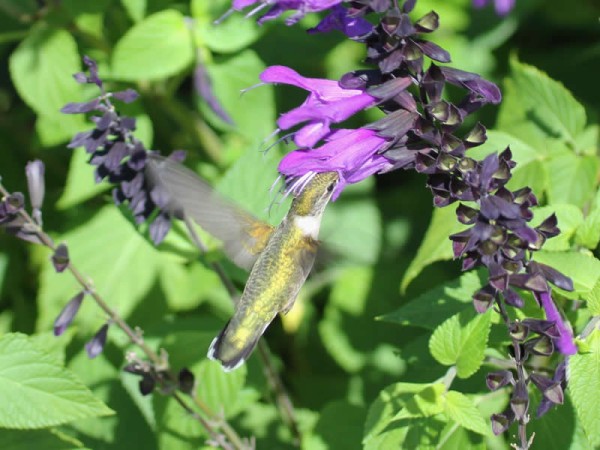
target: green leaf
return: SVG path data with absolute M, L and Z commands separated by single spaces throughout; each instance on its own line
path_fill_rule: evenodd
M 471 304 L 473 294 L 483 286 L 483 274 L 472 271 L 464 274 L 458 279 L 435 288 L 422 294 L 396 310 L 379 317 L 378 320 L 419 327 L 432 330 L 449 317 L 464 310 L 466 306 Z
M 568 298 L 574 299 L 581 298 L 586 299 L 600 278 L 600 261 L 596 258 L 587 254 L 576 252 L 547 252 L 543 250 L 535 253 L 534 260 L 543 263 L 552 267 L 573 279 L 574 287 L 574 291 L 570 292 L 564 291 L 558 288 L 553 287 L 563 295 Z
M 553 80 L 544 73 L 532 66 L 521 63 L 515 58 L 511 58 L 511 82 L 509 95 L 515 99 L 510 104 L 518 110 L 508 111 L 504 109 L 499 119 L 500 127 L 508 130 L 508 124 L 526 120 L 534 122 L 541 129 L 546 130 L 546 134 L 558 136 L 573 146 L 576 145 L 577 136 L 583 132 L 586 122 L 585 109 L 560 82 Z
M 259 82 L 259 75 L 265 68 L 264 63 L 254 51 L 246 50 L 231 57 L 215 60 L 212 64 L 207 63 L 206 67 L 213 85 L 213 92 L 233 120 L 237 131 L 246 139 L 241 142 L 238 137 L 234 143 L 240 148 L 253 152 L 260 152 L 264 141 L 273 131 L 276 116 L 274 95 L 272 86 L 264 86 L 241 93 L 241 91 L 255 85 Z M 206 114 L 213 124 L 218 127 L 230 129 L 231 125 L 224 125 L 206 105 L 202 104 L 201 111 Z M 260 108 L 255 107 L 260 104 Z
M 12 54 L 9 61 L 11 77 L 14 85 L 22 99 L 34 110 L 39 114 L 54 115 L 60 115 L 59 111 L 66 103 L 71 102 L 78 98 L 81 91 L 79 85 L 73 80 L 72 75 L 80 70 L 80 60 L 75 39 L 69 32 L 49 27 L 37 26 L 31 33 L 17 48 Z M 66 115 L 62 115 L 63 119 L 68 120 Z
M 311 445 L 302 448 L 310 449 L 321 448 L 325 449 L 332 448 L 337 448 L 350 450 L 354 449 L 357 450 L 362 448 L 360 444 L 362 435 L 361 432 L 364 422 L 366 414 L 365 407 L 354 405 L 344 400 L 327 403 L 320 413 L 319 419 L 311 435 Z
M 596 249 L 600 241 L 600 208 L 596 208 L 586 217 L 581 225 L 577 230 L 575 238 L 575 242 L 580 245 L 592 250 Z
M 406 271 L 400 285 L 401 291 L 404 292 L 411 281 L 415 279 L 424 268 L 437 261 L 452 259 L 453 255 L 451 243 L 448 237 L 452 234 L 456 233 L 466 227 L 458 222 L 456 216 L 456 206 L 442 208 L 435 208 L 433 212 L 431 222 L 428 228 L 415 257 Z
M 182 71 L 192 63 L 194 58 L 191 35 L 186 24 L 185 17 L 177 10 L 165 10 L 147 17 L 132 27 L 117 43 L 114 50 L 112 62 L 113 71 L 111 76 L 117 79 L 129 81 L 159 79 L 175 75 Z
M 149 244 L 114 206 L 108 205 L 100 210 L 94 217 L 83 225 L 62 236 L 60 240 L 67 242 L 71 261 L 85 276 L 93 279 L 95 288 L 111 307 L 117 309 L 122 317 L 127 317 L 136 306 L 144 297 L 155 281 L 162 264 L 162 254 Z M 41 331 L 51 328 L 53 321 L 69 299 L 81 288 L 73 279 L 56 274 L 52 265 L 48 263 L 42 269 L 40 288 L 38 295 L 40 314 L 37 325 Z M 93 314 L 84 314 L 80 312 L 75 320 L 91 333 L 100 326 L 100 316 Z
M 32 429 L 53 426 L 88 417 L 96 417 L 112 414 L 112 410 L 95 398 L 88 388 L 84 385 L 68 370 L 57 364 L 56 359 L 40 351 L 25 335 L 15 333 L 5 335 L 0 338 L 0 395 L 5 406 L 0 412 L 0 426 L 5 428 Z
M 147 4 L 147 0 L 121 0 L 121 4 L 122 4 L 129 17 L 136 23 L 141 21 L 144 17 L 146 12 Z
M 0 434 L 0 448 L 7 450 L 29 450 L 33 449 L 54 450 L 70 450 L 84 447 L 82 443 L 71 437 L 59 432 L 52 430 L 3 430 Z
M 596 156 L 581 156 L 568 152 L 563 152 L 551 158 L 548 163 L 548 196 L 549 204 L 564 203 L 568 203 L 583 207 L 595 195 L 596 181 L 599 173 L 600 163 Z
M 423 445 L 428 441 L 416 442 L 416 443 L 410 441 L 416 437 L 431 439 L 430 445 L 438 439 L 444 424 L 441 420 L 437 420 L 440 416 L 424 418 L 396 420 L 393 419 L 405 407 L 408 402 L 414 401 L 415 395 L 427 388 L 430 384 L 404 383 L 395 383 L 383 389 L 369 408 L 365 425 L 363 439 L 363 449 L 370 450 L 400 448 L 427 448 L 418 446 Z
M 600 281 L 599 279 L 587 297 L 587 306 L 589 310 L 591 315 L 596 316 L 600 315 Z
M 491 427 L 488 421 L 484 418 L 471 399 L 460 392 L 451 390 L 446 393 L 444 397 L 445 399 L 444 408 L 449 420 L 455 421 L 462 427 L 482 435 L 487 436 L 491 435 Z
M 71 78 L 73 74 L 80 71 L 80 60 L 76 42 L 71 34 L 66 31 L 40 25 L 34 28 L 28 37 L 24 39 L 10 57 L 9 64 L 11 78 L 16 89 L 21 97 L 39 116 L 36 123 L 36 129 L 44 146 L 56 145 L 67 140 L 85 127 L 85 120 L 82 116 L 61 114 L 60 110 L 65 104 L 81 97 L 82 88 Z
M 257 39 L 261 34 L 261 30 L 255 21 L 249 20 L 242 14 L 235 14 L 231 15 L 225 20 L 217 24 L 213 23 L 216 19 L 226 12 L 229 2 L 224 0 L 214 0 L 210 2 L 203 0 L 192 0 L 190 8 L 194 19 L 194 26 L 195 36 L 198 47 L 206 46 L 215 53 L 232 53 L 237 52 L 248 46 Z
M 443 400 L 443 395 L 447 387 L 442 383 L 435 383 L 427 386 L 405 401 L 404 406 L 393 418 L 392 420 L 397 420 L 409 418 L 430 417 L 442 413 L 444 409 Z
M 78 148 L 73 151 L 70 163 L 69 169 L 63 194 L 57 202 L 57 208 L 65 209 L 81 203 L 110 188 L 110 186 L 105 180 L 98 184 L 94 180 L 94 167 L 88 164 L 89 155 L 84 148 Z
M 468 378 L 477 371 L 482 364 L 491 326 L 491 309 L 483 314 L 476 314 L 471 308 L 453 316 L 437 327 L 430 339 L 430 350 L 435 359 L 443 365 L 456 365 L 459 378 Z
M 345 191 L 346 197 L 332 203 L 328 206 L 324 215 L 320 235 L 325 253 L 332 253 L 337 260 L 361 264 L 374 264 L 379 256 L 381 245 L 381 221 L 380 212 L 371 194 L 374 186 L 374 179 L 372 178 L 362 183 L 349 186 Z
M 589 350 L 587 353 L 579 353 L 572 356 L 569 363 L 570 375 L 568 387 L 568 391 L 575 407 L 578 418 L 582 425 L 588 439 L 593 447 L 600 446 L 600 410 L 598 407 L 600 400 L 600 331 L 595 330 L 586 340 Z

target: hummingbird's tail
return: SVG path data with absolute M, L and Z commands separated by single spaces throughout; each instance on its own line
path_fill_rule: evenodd
M 236 339 L 235 332 L 230 326 L 231 322 L 230 320 L 220 333 L 212 341 L 207 354 L 208 358 L 212 360 L 217 360 L 221 362 L 224 371 L 228 372 L 236 369 L 244 364 L 256 346 L 265 329 L 261 330 L 256 335 L 244 340 Z

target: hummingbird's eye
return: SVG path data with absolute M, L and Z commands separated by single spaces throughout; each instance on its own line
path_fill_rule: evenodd
M 327 188 L 327 192 L 332 192 L 335 186 L 335 182 L 333 183 L 331 183 Z

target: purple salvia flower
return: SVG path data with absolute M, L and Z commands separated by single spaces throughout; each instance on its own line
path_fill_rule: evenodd
M 283 83 L 302 88 L 310 92 L 309 96 L 302 105 L 281 115 L 277 122 L 280 129 L 285 130 L 302 123 L 307 123 L 294 134 L 294 142 L 300 147 L 312 147 L 320 140 L 330 133 L 330 124 L 341 122 L 356 113 L 375 104 L 377 99 L 363 90 L 357 89 L 345 89 L 339 86 L 338 81 L 332 80 L 303 77 L 293 70 L 284 66 L 271 66 L 261 73 L 260 78 L 264 83 Z
M 90 341 L 86 343 L 85 348 L 89 358 L 92 359 L 98 356 L 103 350 L 106 343 L 107 335 L 109 324 L 105 323 L 99 330 Z
M 327 16 L 315 27 L 308 30 L 308 33 L 321 33 L 336 30 L 340 31 L 350 38 L 359 37 L 363 37 L 369 34 L 373 29 L 373 25 L 367 20 L 360 17 L 354 17 L 349 14 L 349 10 L 341 5 L 337 5 L 332 8 L 331 13 Z
M 70 300 L 60 313 L 56 319 L 54 323 L 54 335 L 58 336 L 62 335 L 67 328 L 73 321 L 81 305 L 82 301 L 84 297 L 84 292 L 82 291 Z
M 257 6 L 246 14 L 246 17 L 250 17 L 259 13 L 266 8 L 270 9 L 258 19 L 257 23 L 261 24 L 269 20 L 275 19 L 285 12 L 291 10 L 296 10 L 297 12 L 285 20 L 286 25 L 293 25 L 301 19 L 308 13 L 323 11 L 336 5 L 342 3 L 342 0 L 233 0 L 232 7 L 233 10 L 240 11 L 251 5 L 258 4 Z
M 494 0 L 494 4 L 495 10 L 498 15 L 503 16 L 509 13 L 514 7 L 516 0 Z M 489 0 L 473 0 L 474 7 L 478 8 L 482 8 L 486 6 L 489 2 Z
M 293 151 L 284 157 L 280 163 L 278 170 L 290 181 L 301 179 L 308 174 L 333 171 L 338 172 L 340 179 L 332 196 L 333 201 L 337 198 L 346 185 L 358 182 L 375 173 L 385 172 L 393 167 L 393 163 L 379 153 L 388 143 L 388 139 L 379 136 L 375 130 L 360 128 L 355 130 L 345 129 L 336 130 L 327 136 L 326 143 L 316 149 L 301 149 Z
M 553 300 L 549 291 L 543 292 L 533 292 L 536 299 L 541 305 L 545 312 L 548 321 L 554 321 L 558 330 L 560 336 L 554 341 L 555 346 L 562 354 L 569 355 L 575 354 L 577 352 L 577 348 L 573 336 L 572 330 L 567 326 Z

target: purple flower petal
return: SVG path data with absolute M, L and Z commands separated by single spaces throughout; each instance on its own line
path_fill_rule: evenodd
M 293 70 L 284 66 L 270 66 L 259 76 L 264 83 L 283 83 L 302 88 L 310 92 L 309 96 L 302 105 L 281 115 L 277 122 L 280 129 L 285 130 L 302 123 L 309 122 L 295 134 L 294 141 L 299 147 L 312 147 L 320 140 L 330 133 L 330 124 L 341 122 L 354 114 L 375 104 L 378 99 L 362 90 L 341 88 L 338 81 L 333 80 L 310 78 L 303 77 Z
M 81 305 L 82 301 L 84 297 L 84 292 L 80 291 L 75 297 L 70 300 L 60 313 L 56 319 L 54 323 L 54 335 L 58 336 L 62 335 L 67 328 L 73 321 Z
M 321 33 L 336 30 L 340 31 L 345 34 L 350 38 L 355 37 L 364 36 L 370 33 L 374 26 L 366 20 L 360 17 L 351 17 L 348 13 L 348 9 L 341 5 L 337 5 L 332 8 L 332 12 L 327 16 L 315 27 L 308 30 L 308 33 Z
M 85 346 L 85 348 L 89 358 L 92 359 L 98 356 L 102 352 L 106 342 L 109 323 L 105 323 L 99 330 L 96 334 Z
M 545 312 L 547 320 L 554 321 L 561 336 L 555 341 L 556 348 L 563 354 L 568 355 L 576 354 L 577 350 L 573 337 L 572 329 L 566 324 L 554 302 L 549 291 L 543 292 L 533 292 L 536 299 L 541 305 Z

